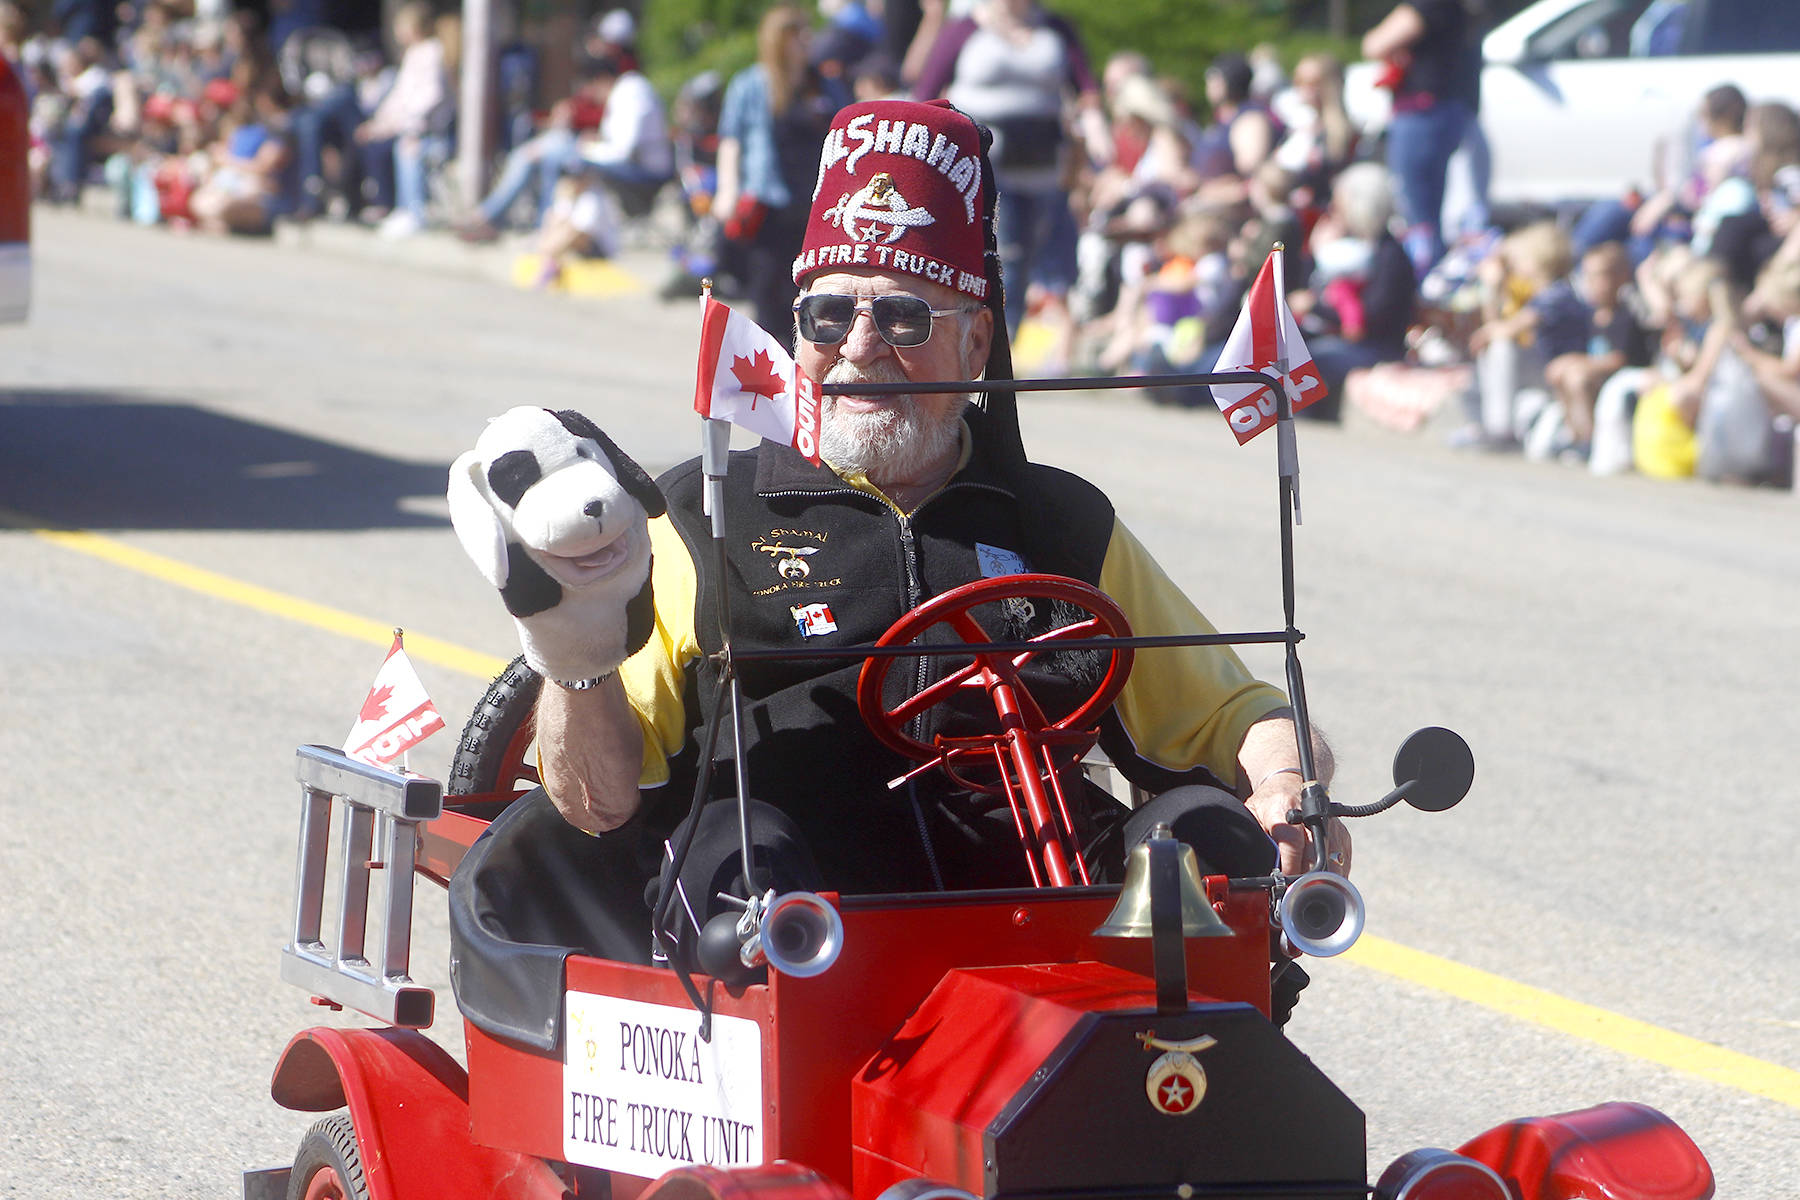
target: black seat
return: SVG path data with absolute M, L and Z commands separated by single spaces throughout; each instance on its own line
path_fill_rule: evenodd
M 492 1036 L 551 1053 L 560 1047 L 564 963 L 571 952 L 646 965 L 651 960 L 650 913 L 644 902 L 645 887 L 656 871 L 656 843 L 630 825 L 603 838 L 593 838 L 566 823 L 540 788 L 513 803 L 470 848 L 450 881 L 451 983 L 459 1009 L 478 1028 Z

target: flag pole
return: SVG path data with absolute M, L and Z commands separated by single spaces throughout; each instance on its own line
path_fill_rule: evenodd
M 403 627 L 394 627 L 393 632 L 395 651 L 404 653 L 403 640 Z M 409 757 L 410 747 L 402 750 L 400 764 L 402 772 L 410 772 Z
M 1298 486 L 1297 443 L 1292 405 L 1286 385 L 1289 370 L 1288 351 L 1285 334 L 1286 326 L 1285 245 L 1275 241 L 1271 254 L 1276 305 L 1275 340 L 1277 369 L 1284 383 L 1277 393 L 1277 434 L 1278 470 L 1281 477 L 1287 481 L 1296 525 L 1303 524 Z
M 1296 736 L 1296 748 L 1303 782 L 1300 809 L 1287 814 L 1290 822 L 1302 823 L 1312 831 L 1313 859 L 1310 870 L 1328 870 L 1327 832 L 1331 805 L 1325 788 L 1317 777 L 1312 730 L 1298 651 L 1299 634 L 1295 625 L 1295 599 L 1293 527 L 1300 523 L 1297 448 L 1294 414 L 1287 387 L 1288 369 L 1286 335 L 1285 245 L 1275 241 L 1271 253 L 1276 306 L 1275 365 L 1281 381 L 1276 390 L 1278 466 L 1280 501 L 1281 582 L 1286 632 L 1285 668 Z
M 733 744 L 734 774 L 737 797 L 742 874 L 750 898 L 754 899 L 758 891 L 748 808 L 749 800 L 742 715 L 742 694 L 732 655 L 730 611 L 730 573 L 725 533 L 725 480 L 729 469 L 730 422 L 709 417 L 703 420 L 702 466 L 704 479 L 703 514 L 710 518 L 720 584 L 718 594 L 721 686 L 729 689 Z M 701 304 L 703 320 L 711 302 L 712 280 L 702 280 Z

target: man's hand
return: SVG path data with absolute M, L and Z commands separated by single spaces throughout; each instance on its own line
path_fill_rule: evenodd
M 1313 867 L 1310 830 L 1288 822 L 1288 812 L 1300 809 L 1303 783 L 1297 764 L 1298 748 L 1295 725 L 1286 710 L 1279 710 L 1249 726 L 1237 755 L 1240 774 L 1239 795 L 1247 794 L 1246 807 L 1277 845 L 1279 870 L 1288 875 L 1303 873 Z M 1328 823 L 1328 869 L 1347 875 L 1351 865 L 1351 839 L 1342 821 L 1334 818 Z M 1331 749 L 1315 726 L 1313 733 L 1312 758 L 1321 782 L 1329 786 L 1335 766 Z
M 528 665 L 549 680 L 573 685 L 607 676 L 646 642 L 654 626 L 647 518 L 664 512 L 663 497 L 644 471 L 581 414 L 520 407 L 492 421 L 471 451 L 459 457 L 451 468 L 448 497 L 453 526 L 464 549 L 500 595 L 515 622 Z
M 1291 877 L 1314 868 L 1310 831 L 1303 826 L 1287 823 L 1288 813 L 1300 809 L 1303 783 L 1298 773 L 1284 771 L 1270 777 L 1246 800 L 1246 806 L 1276 843 L 1280 870 Z M 1350 873 L 1352 855 L 1350 834 L 1343 821 L 1333 817 L 1328 823 L 1327 868 L 1346 877 Z

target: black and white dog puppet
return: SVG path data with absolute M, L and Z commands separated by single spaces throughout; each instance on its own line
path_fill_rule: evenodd
M 458 457 L 450 469 L 448 492 L 450 515 L 459 541 L 513 616 L 528 665 L 548 679 L 572 684 L 605 676 L 647 642 L 654 625 L 647 519 L 665 512 L 664 498 L 647 473 L 586 417 L 571 410 L 517 407 L 492 420 L 470 451 Z

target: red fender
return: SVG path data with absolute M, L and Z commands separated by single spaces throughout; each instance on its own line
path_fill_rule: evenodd
M 1689 1136 L 1663 1113 L 1639 1103 L 1612 1102 L 1576 1112 L 1516 1120 L 1484 1133 L 1461 1147 L 1459 1152 L 1494 1167 L 1520 1200 L 1709 1200 L 1714 1194 L 1714 1179 L 1707 1160 Z
M 725 1169 L 708 1166 L 681 1167 L 667 1172 L 643 1192 L 639 1200 L 850 1200 L 850 1193 L 836 1183 L 812 1169 L 791 1161 L 779 1161 L 757 1167 Z
M 291 1110 L 325 1112 L 347 1107 L 353 1122 L 371 1200 L 441 1200 L 448 1197 L 517 1197 L 521 1200 L 562 1200 L 566 1186 L 545 1160 L 474 1144 L 469 1135 L 467 1073 L 446 1051 L 416 1031 L 396 1028 L 364 1029 L 313 1028 L 296 1035 L 283 1052 L 270 1088 L 274 1101 Z

